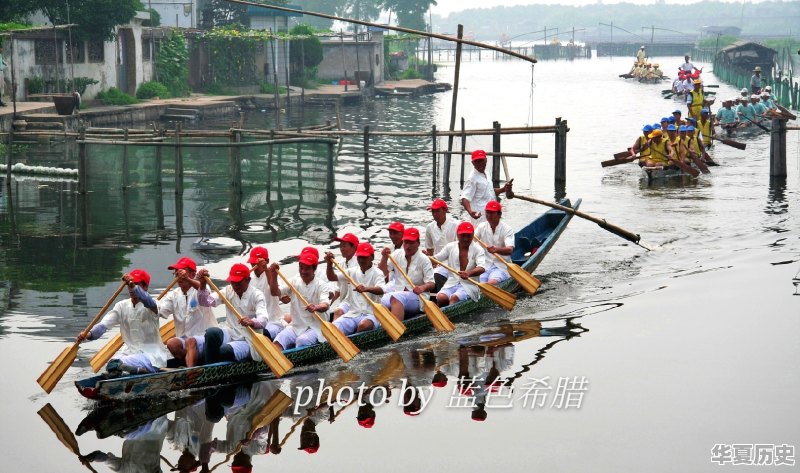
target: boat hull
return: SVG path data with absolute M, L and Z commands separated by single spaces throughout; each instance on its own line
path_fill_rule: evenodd
M 196 389 L 253 377 L 260 374 L 270 375 L 269 368 L 262 362 L 249 361 L 245 362 L 223 362 L 188 368 L 182 368 L 154 373 L 107 379 L 100 375 L 76 381 L 75 385 L 80 393 L 87 398 L 102 401 L 122 401 L 148 396 L 160 396 L 172 392 Z M 535 270 L 565 230 L 573 215 L 559 210 L 549 210 L 518 231 L 515 236 L 515 248 L 511 259 L 530 273 Z M 330 344 L 324 342 L 310 346 L 285 350 L 285 355 L 297 366 L 330 360 L 337 356 Z M 480 297 L 477 301 L 465 300 L 442 309 L 451 320 L 455 321 L 482 308 L 495 305 L 487 297 Z M 351 340 L 362 350 L 387 344 L 392 340 L 382 328 L 350 335 Z M 407 328 L 403 338 L 431 329 L 430 321 L 423 313 L 403 321 Z M 510 292 L 520 291 L 520 285 L 511 278 L 499 286 Z M 563 204 L 577 209 L 581 202 L 579 198 L 573 205 L 566 200 Z

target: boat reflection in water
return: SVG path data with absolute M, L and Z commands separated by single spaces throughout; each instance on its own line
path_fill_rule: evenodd
M 157 403 L 149 401 L 99 406 L 87 415 L 75 431 L 79 437 L 93 430 L 100 439 L 117 436 L 123 440 L 119 453 L 97 451 L 81 454 L 77 440 L 52 407 L 48 405 L 39 412 L 64 445 L 79 457 L 82 463 L 91 470 L 103 462 L 113 471 L 162 471 L 162 461 L 172 471 L 211 471 L 221 464 L 250 467 L 253 455 L 279 454 L 295 434 L 299 437 L 297 450 L 316 453 L 321 443 L 318 427 L 334 421 L 355 404 L 358 408 L 349 411 L 361 427 L 372 428 L 376 421 L 376 406 L 393 403 L 410 416 L 420 415 L 436 392 L 452 391 L 459 393 L 460 407 L 472 407 L 470 417 L 481 422 L 487 419 L 486 394 L 509 387 L 535 364 L 539 363 L 555 344 L 578 336 L 586 330 L 568 318 L 564 325 L 544 328 L 539 321 L 504 323 L 476 335 L 454 340 L 438 341 L 403 352 L 391 351 L 377 354 L 375 359 L 358 368 L 358 372 L 340 371 L 320 380 L 318 372 L 309 372 L 282 379 L 218 387 L 193 397 L 169 398 Z M 515 344 L 535 337 L 547 337 L 553 339 L 536 352 L 535 359 L 513 372 Z M 219 436 L 221 422 L 225 424 L 225 438 L 214 438 L 214 430 Z M 171 447 L 171 455 L 164 448 L 165 443 Z

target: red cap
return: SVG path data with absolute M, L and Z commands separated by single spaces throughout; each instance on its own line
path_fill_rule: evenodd
M 498 201 L 492 200 L 487 203 L 484 210 L 489 211 L 498 212 L 502 211 L 502 207 L 500 203 Z
M 231 466 L 231 469 L 232 473 L 251 473 L 252 471 L 252 466 Z
M 373 427 L 375 422 L 375 418 L 373 417 L 368 417 L 368 418 L 357 420 L 358 424 L 363 427 L 366 428 L 371 428 Z
M 420 237 L 420 233 L 417 229 L 412 227 L 413 228 L 409 228 L 405 229 L 403 236 L 403 241 L 419 241 Z
M 470 385 L 460 384 L 459 386 L 458 384 L 458 389 L 461 394 L 465 396 L 470 396 L 474 394 L 474 390 L 473 389 Z
M 474 227 L 471 223 L 467 222 L 462 222 L 458 225 L 457 229 L 457 233 L 458 235 L 465 234 L 474 234 Z
M 318 452 L 319 447 L 307 447 L 302 449 L 308 453 L 311 454 Z
M 487 419 L 480 417 L 472 417 L 472 420 L 476 421 L 481 422 L 485 421 Z
M 351 233 L 347 233 L 341 237 L 336 237 L 335 236 L 334 241 L 345 242 L 352 244 L 352 245 L 357 247 L 359 244 L 359 239 L 353 234 Z
M 253 264 L 257 263 L 259 259 L 269 260 L 268 250 L 264 247 L 258 246 L 259 247 L 254 247 L 251 251 L 249 256 L 248 263 Z
M 432 203 L 428 208 L 428 210 L 434 210 L 443 209 L 447 210 L 448 208 L 447 204 L 444 200 L 440 199 L 435 199 Z
M 134 269 L 128 273 L 132 279 L 134 283 L 145 282 L 149 287 L 150 279 L 150 275 L 145 270 L 139 269 Z
M 299 262 L 306 265 L 311 266 L 317 265 L 319 260 L 319 251 L 312 247 L 305 247 L 301 252 L 299 256 Z
M 363 242 L 358 245 L 355 255 L 358 257 L 361 256 L 374 256 L 374 249 L 371 244 L 367 242 Z
M 410 416 L 417 416 L 421 413 L 418 411 L 404 411 L 404 414 Z
M 388 227 L 388 230 L 398 231 L 400 232 L 404 232 L 405 228 L 403 224 L 398 221 L 394 221 L 396 222 L 392 222 Z
M 432 384 L 433 386 L 438 388 L 445 387 L 447 384 L 447 380 L 446 378 L 443 380 L 437 381 L 433 381 Z
M 236 263 L 231 267 L 227 281 L 233 283 L 239 282 L 249 277 L 250 273 L 250 269 L 245 265 L 240 263 Z
M 187 257 L 181 257 L 176 263 L 168 267 L 169 270 L 192 269 L 190 270 L 196 271 L 197 267 L 195 262 L 191 259 Z
M 480 159 L 485 159 L 487 158 L 486 154 L 484 150 L 476 150 L 472 152 L 471 157 L 471 161 L 482 160 Z

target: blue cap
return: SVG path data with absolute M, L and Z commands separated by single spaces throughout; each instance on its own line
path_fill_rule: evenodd
M 654 130 L 657 129 L 661 130 L 661 126 L 660 123 L 656 123 L 652 125 L 652 127 Z
M 660 121 L 663 123 L 663 122 L 667 122 L 669 121 L 669 117 L 662 117 Z
M 689 125 L 686 127 L 686 131 L 689 132 L 691 132 L 695 130 L 695 127 L 691 125 Z
M 675 125 L 671 124 L 667 126 L 667 131 L 676 131 L 676 129 Z
M 697 122 L 695 118 L 691 117 L 688 117 L 686 121 L 694 124 L 695 126 L 697 123 Z
M 687 129 L 686 125 L 680 125 L 679 130 L 679 132 L 686 132 L 687 130 Z
M 710 113 L 709 109 L 707 108 L 702 108 L 701 111 L 701 113 Z
M 670 116 L 668 119 L 669 124 L 670 123 L 674 123 L 676 122 L 676 118 L 674 116 Z
M 642 130 L 644 133 L 648 133 L 652 131 L 653 129 L 654 128 L 650 125 L 648 124 L 644 126 Z
M 678 113 L 676 114 L 680 114 L 683 112 L 679 109 L 677 109 L 672 112 L 673 114 Z

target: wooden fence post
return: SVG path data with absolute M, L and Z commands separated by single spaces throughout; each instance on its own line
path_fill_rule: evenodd
M 369 124 L 364 126 L 363 136 L 364 158 L 364 183 L 365 187 L 369 187 L 370 183 L 370 177 L 369 154 Z
M 779 118 L 772 119 L 770 150 L 770 177 L 787 177 L 786 152 L 786 141 L 787 121 Z
M 500 170 L 501 158 L 497 155 L 492 156 L 492 180 L 494 188 L 499 187 L 500 175 Z M 501 124 L 496 121 L 493 124 L 494 131 L 492 143 L 492 149 L 494 153 L 501 153 Z
M 235 145 L 241 142 L 241 131 L 235 130 L 231 130 L 229 138 L 230 142 L 233 146 L 229 147 L 229 171 L 231 175 L 231 186 L 241 190 L 242 180 L 242 176 L 240 154 L 240 147 Z
M 464 117 L 461 117 L 461 152 L 462 150 L 461 159 L 460 182 L 460 187 L 463 189 L 465 177 L 465 154 L 462 153 L 465 152 L 466 144 L 465 121 Z
M 176 132 L 175 147 L 175 194 L 183 194 L 183 164 L 181 140 L 182 125 L 179 121 L 176 125 L 175 134 Z
M 127 143 L 129 134 L 128 128 L 124 128 L 124 139 L 126 143 L 123 146 L 122 169 L 122 188 L 125 192 L 129 186 L 129 164 L 128 147 Z
M 432 141 L 432 158 L 433 164 L 432 183 L 432 187 L 435 188 L 437 183 L 437 169 L 438 171 L 437 162 L 437 144 L 436 146 L 437 137 L 436 126 L 433 124 L 431 133 Z
M 78 167 L 78 190 L 79 194 L 85 194 L 87 191 L 87 178 L 88 180 L 87 171 L 88 173 L 87 164 L 86 145 L 85 141 L 86 137 L 86 130 L 82 125 L 79 132 L 79 144 Z
M 334 155 L 334 147 L 332 142 L 327 143 L 328 150 L 327 157 L 326 188 L 327 193 L 330 195 L 334 194 L 335 190 L 334 181 L 334 173 L 333 169 Z
M 6 186 L 9 190 L 11 188 L 12 162 L 13 131 L 13 129 L 9 131 L 7 137 L 6 160 Z M 0 87 L 2 87 L 1 83 Z
M 555 170 L 554 174 L 555 182 L 563 184 L 566 182 L 566 147 L 567 121 L 558 117 L 556 120 L 555 147 Z

